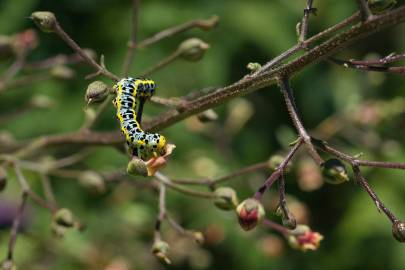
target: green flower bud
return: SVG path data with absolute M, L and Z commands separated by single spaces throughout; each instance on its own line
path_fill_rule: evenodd
M 265 215 L 265 211 L 262 205 L 258 200 L 253 198 L 250 198 L 243 201 L 243 202 L 238 205 L 236 211 L 238 216 L 238 220 L 241 227 L 246 231 L 250 230 L 256 227 L 258 223 L 260 223 L 263 219 Z
M 229 187 L 220 187 L 215 190 L 216 199 L 215 197 L 214 203 L 217 207 L 223 210 L 230 210 L 235 209 L 235 208 L 238 204 L 238 199 L 235 190 Z
M 261 64 L 255 62 L 251 62 L 249 63 L 248 63 L 246 67 L 252 72 L 254 72 L 258 70 L 262 67 Z
M 4 190 L 7 184 L 7 171 L 2 167 L 0 167 L 0 192 Z
M 85 96 L 85 100 L 88 104 L 94 102 L 98 102 L 102 101 L 108 96 L 109 92 L 109 88 L 104 82 L 100 81 L 94 81 L 88 85 Z
M 395 239 L 400 242 L 405 242 L 405 222 L 400 221 L 396 221 L 392 226 L 392 232 Z
M 171 264 L 171 262 L 169 258 L 168 259 L 169 248 L 169 244 L 166 242 L 160 240 L 156 240 L 158 241 L 155 241 L 152 247 L 152 252 L 157 258 L 161 260 L 167 264 Z
M 178 50 L 179 55 L 184 59 L 190 61 L 196 61 L 200 60 L 203 56 L 206 50 L 208 50 L 210 46 L 206 43 L 200 39 L 196 38 L 191 38 L 184 41 L 179 45 Z
M 397 1 L 395 0 L 368 0 L 367 2 L 371 11 L 377 14 L 382 13 L 392 8 L 396 5 Z
M 87 189 L 91 191 L 93 191 L 97 193 L 104 193 L 106 189 L 104 180 L 101 175 L 93 171 L 85 171 L 80 174 L 78 178 L 80 184 Z
M 130 161 L 127 166 L 127 173 L 131 175 L 138 176 L 148 176 L 148 168 L 146 163 L 141 159 L 137 157 L 133 157 Z
M 55 27 L 57 23 L 57 20 L 55 16 L 52 12 L 44 11 L 36 11 L 38 12 L 33 12 L 30 17 L 32 19 L 39 29 L 46 33 L 49 33 L 54 32 Z
M 65 208 L 61 208 L 54 214 L 53 218 L 53 222 L 57 225 L 67 228 L 73 227 L 75 224 L 75 222 L 73 214 L 69 209 Z
M 197 116 L 199 120 L 200 121 L 204 123 L 209 122 L 216 121 L 218 119 L 218 115 L 217 114 L 213 109 L 209 109 L 209 110 L 204 111 L 198 114 Z
M 323 176 L 325 177 L 325 181 L 328 183 L 337 185 L 349 181 L 349 177 L 347 173 L 346 167 L 344 165 L 340 160 L 332 158 L 328 160 L 323 163 L 321 168 Z
M 71 79 L 73 78 L 75 74 L 73 70 L 67 66 L 59 65 L 54 67 L 50 70 L 51 77 L 52 76 L 57 79 Z

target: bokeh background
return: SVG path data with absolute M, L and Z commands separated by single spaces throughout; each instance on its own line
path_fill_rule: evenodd
M 262 227 L 247 233 L 240 228 L 233 213 L 220 211 L 208 200 L 190 197 L 170 190 L 168 194 L 168 209 L 184 227 L 202 231 L 207 237 L 206 243 L 202 247 L 164 225 L 163 237 L 171 246 L 172 269 L 405 269 L 405 246 L 392 239 L 390 222 L 377 210 L 369 198 L 354 181 L 338 186 L 324 184 L 317 168 L 301 153 L 294 163 L 286 183 L 291 202 L 300 218 L 325 237 L 317 251 L 304 253 L 291 249 L 281 237 Z M 141 1 L 138 38 L 142 40 L 163 29 L 194 19 L 220 15 L 220 25 L 212 31 L 192 30 L 136 52 L 135 61 L 130 73 L 133 77 L 168 55 L 186 38 L 199 37 L 212 46 L 202 60 L 195 63 L 180 60 L 150 76 L 157 82 L 159 97 L 176 97 L 207 87 L 228 85 L 248 73 L 246 66 L 249 62 L 264 63 L 296 43 L 295 25 L 301 18 L 305 1 L 252 1 L 151 0 Z M 165 269 L 150 253 L 154 223 L 157 212 L 157 194 L 150 190 L 134 186 L 127 182 L 109 185 L 103 194 L 90 193 L 73 179 L 51 178 L 60 206 L 69 207 L 88 228 L 83 232 L 69 231 L 62 240 L 52 238 L 50 227 L 51 216 L 46 210 L 31 206 L 28 211 L 26 231 L 18 238 L 15 257 L 20 269 L 56 269 L 60 270 L 87 269 Z M 401 76 L 351 70 L 323 62 L 306 69 L 292 80 L 298 105 L 307 128 L 340 149 L 352 154 L 362 153 L 365 159 L 405 162 L 405 85 Z M 195 116 L 162 131 L 177 148 L 164 172 L 171 177 L 190 178 L 219 176 L 248 165 L 266 160 L 273 154 L 282 153 L 295 136 L 278 88 L 270 87 L 232 101 L 215 109 L 219 116 L 218 122 L 202 125 Z M 131 27 L 131 1 L 95 0 L 0 0 L 0 35 L 11 35 L 36 26 L 27 18 L 35 10 L 48 10 L 55 13 L 64 29 L 83 47 L 91 48 L 105 55 L 106 64 L 111 71 L 120 72 Z M 1 135 L 10 139 L 25 140 L 39 135 L 60 133 L 76 130 L 83 123 L 84 93 L 88 83 L 83 76 L 93 71 L 87 65 L 72 66 L 76 76 L 70 80 L 50 80 L 1 93 L 0 116 L 21 110 L 38 95 L 50 97 L 53 107 L 31 110 L 16 117 L 2 117 L 0 124 Z M 361 59 L 405 52 L 404 24 L 362 40 L 340 53 L 339 57 Z M 369 169 L 363 171 L 379 196 L 400 218 L 405 219 L 405 171 Z M 314 1 L 319 14 L 310 18 L 309 34 L 313 34 L 351 15 L 356 9 L 355 1 Z M 106 171 L 125 167 L 128 157 L 112 147 L 97 147 L 76 169 Z M 72 51 L 58 37 L 38 31 L 40 44 L 28 57 L 33 61 Z M 240 198 L 251 196 L 270 172 L 251 173 L 226 183 L 237 191 Z M 8 187 L 0 196 L 2 206 L 18 204 L 19 187 L 11 178 Z M 96 130 L 116 130 L 117 126 L 112 105 L 96 125 Z M 5 257 L 9 228 L 6 223 L 0 229 L 0 255 Z M 153 117 L 166 108 L 147 103 L 146 118 Z M 270 213 L 278 194 L 269 192 L 264 201 Z M 40 190 L 38 175 L 28 173 L 27 177 L 34 188 Z M 10 65 L 13 58 L 0 59 L 0 74 Z M 66 153 L 81 149 L 69 147 Z M 132 181 L 151 181 L 146 178 Z

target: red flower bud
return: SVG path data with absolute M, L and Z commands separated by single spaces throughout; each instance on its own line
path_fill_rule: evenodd
M 258 200 L 251 198 L 245 200 L 237 206 L 237 210 L 236 208 L 239 223 L 243 229 L 247 231 L 253 229 L 260 222 L 261 222 L 264 217 L 265 213 L 264 209 L 262 205 Z

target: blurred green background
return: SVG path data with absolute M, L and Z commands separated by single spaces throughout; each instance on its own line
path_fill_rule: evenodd
M 204 231 L 208 241 L 201 247 L 164 225 L 163 237 L 171 246 L 173 263 L 169 269 L 405 269 L 405 246 L 392 239 L 390 222 L 377 211 L 369 197 L 353 181 L 340 186 L 322 185 L 318 172 L 301 152 L 287 178 L 287 191 L 310 227 L 325 236 L 318 251 L 304 253 L 291 249 L 282 238 L 263 228 L 246 233 L 240 229 L 234 214 L 216 209 L 210 201 L 187 196 L 168 190 L 168 209 L 186 228 Z M 209 32 L 195 29 L 136 52 L 134 64 L 130 74 L 135 76 L 168 55 L 186 38 L 199 37 L 212 46 L 200 62 L 192 63 L 180 60 L 150 76 L 158 84 L 157 95 L 174 98 L 205 87 L 228 85 L 248 73 L 246 66 L 249 62 L 264 63 L 296 43 L 295 25 L 300 19 L 306 1 L 257 1 L 141 0 L 138 39 L 142 40 L 165 28 L 198 18 L 208 18 L 215 13 L 220 16 L 220 26 Z M 30 224 L 27 231 L 18 238 L 15 257 L 19 269 L 56 269 L 60 270 L 83 269 L 161 269 L 166 268 L 150 255 L 154 223 L 157 212 L 157 196 L 155 192 L 135 187 L 126 182 L 109 186 L 105 193 L 96 195 L 88 192 L 75 181 L 59 178 L 52 178 L 58 202 L 62 206 L 70 208 L 87 227 L 85 232 L 69 232 L 63 240 L 53 239 L 50 232 L 50 213 L 33 205 L 29 210 Z M 405 87 L 402 76 L 360 72 L 323 62 L 306 69 L 292 80 L 298 105 L 307 128 L 345 152 L 352 154 L 363 153 L 365 159 L 405 162 L 405 93 Z M 284 151 L 295 136 L 278 88 L 271 87 L 232 101 L 215 109 L 219 116 L 218 122 L 202 125 L 193 117 L 162 131 L 177 148 L 164 172 L 174 178 L 193 178 L 218 176 L 248 165 L 266 160 L 272 155 Z M 48 10 L 55 13 L 64 29 L 83 47 L 94 49 L 99 54 L 104 54 L 107 67 L 115 73 L 120 73 L 131 26 L 131 1 L 93 0 L 0 0 L 0 35 L 11 35 L 36 26 L 26 18 L 35 10 Z M 20 110 L 36 95 L 47 95 L 55 105 L 48 109 L 34 110 L 0 122 L 1 133 L 20 141 L 44 134 L 61 133 L 78 129 L 83 121 L 84 93 L 88 83 L 83 77 L 93 71 L 87 65 L 72 66 L 76 77 L 71 80 L 50 80 L 1 93 L 0 116 Z M 405 49 L 404 24 L 366 38 L 340 53 L 339 57 L 347 59 L 384 56 L 392 52 L 404 53 Z M 405 172 L 379 169 L 369 169 L 364 172 L 377 193 L 399 218 L 405 219 Z M 351 15 L 356 9 L 356 1 L 314 1 L 319 14 L 310 18 L 309 34 L 314 34 Z M 128 157 L 111 147 L 98 147 L 76 168 L 106 171 L 125 167 Z M 57 36 L 38 32 L 40 44 L 29 56 L 30 61 L 44 59 L 61 53 L 70 54 L 70 50 Z M 270 172 L 262 172 L 245 175 L 229 182 L 242 199 L 252 195 Z M 114 130 L 118 128 L 111 105 L 97 125 L 96 130 Z M 18 203 L 19 188 L 13 180 L 0 197 L 3 202 Z M 8 233 L 7 229 L 0 231 L 0 255 L 5 256 Z M 146 118 L 151 117 L 166 109 L 152 104 L 146 104 Z M 269 211 L 277 196 L 275 192 L 267 194 L 264 202 Z M 38 175 L 26 174 L 34 188 L 40 190 Z M 12 63 L 13 58 L 0 60 L 0 74 Z M 67 153 L 80 149 L 70 148 L 58 153 Z M 325 119 L 334 120 L 331 125 L 325 127 Z

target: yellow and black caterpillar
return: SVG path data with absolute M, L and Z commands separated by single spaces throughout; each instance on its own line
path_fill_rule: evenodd
M 140 125 L 141 116 L 144 102 L 154 94 L 155 90 L 155 83 L 151 80 L 127 77 L 120 80 L 114 87 L 116 94 L 116 98 L 112 101 L 117 110 L 116 115 L 120 123 L 121 131 L 125 135 L 127 143 L 133 155 L 145 160 L 149 159 L 153 157 L 157 157 L 165 154 L 166 150 L 166 140 L 164 136 L 156 133 L 150 133 L 143 131 Z

